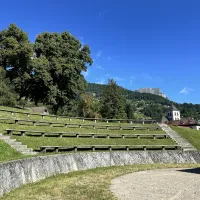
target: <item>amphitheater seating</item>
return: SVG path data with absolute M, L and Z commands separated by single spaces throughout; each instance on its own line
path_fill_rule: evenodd
M 73 151 L 98 151 L 106 151 L 123 150 L 129 151 L 132 150 L 145 150 L 143 151 L 150 150 L 180 150 L 181 148 L 180 146 L 176 145 L 83 145 L 79 146 L 41 146 L 39 147 L 39 151 L 44 153 L 51 152 L 56 152 Z
M 17 135 L 24 136 L 32 136 L 51 137 L 73 137 L 80 138 L 78 137 L 96 138 L 117 138 L 122 139 L 126 138 L 129 139 L 136 138 L 141 139 L 139 138 L 157 139 L 164 139 L 169 138 L 169 135 L 165 134 L 103 134 L 85 133 L 78 133 L 60 132 L 47 132 L 41 131 L 25 130 L 7 129 L 6 130 L 7 134 L 12 135 L 14 131 L 14 133 L 20 133 Z
M 44 121 L 28 120 L 21 119 L 7 118 L 0 118 L 1 121 L 12 121 L 16 124 L 18 124 L 20 122 L 25 122 L 32 123 L 32 125 L 47 125 L 51 126 L 60 125 L 66 127 L 70 127 L 83 128 L 81 127 L 87 128 L 100 129 L 104 129 L 121 130 L 157 130 L 161 129 L 157 126 L 134 126 L 128 125 L 130 126 L 111 125 L 107 125 L 91 124 L 83 124 L 73 123 L 55 122 Z
M 2 126 L 0 127 L 3 134 L 10 135 L 11 139 L 21 143 L 38 152 L 52 152 L 54 153 L 80 151 L 111 151 L 154 150 L 176 150 L 181 148 L 170 138 L 170 136 L 163 131 L 161 129 L 155 122 L 155 120 L 144 120 L 108 119 L 69 117 L 50 115 L 38 114 L 26 112 L 14 111 L 4 109 L 0 109 L 0 121 Z M 137 123 L 139 124 L 132 124 Z
M 54 115 L 40 114 L 36 113 L 24 112 L 9 110 L 4 109 L 0 109 L 1 112 L 7 112 L 13 115 L 16 113 L 20 114 L 25 115 L 28 117 L 33 116 L 41 116 L 44 120 L 45 116 L 47 117 L 51 117 L 56 119 L 57 121 L 60 118 L 69 119 L 67 120 L 72 121 L 72 119 L 79 119 L 83 121 L 84 122 L 85 120 L 94 121 L 96 124 L 99 120 L 99 122 L 116 122 L 120 123 L 123 122 L 134 123 L 151 124 L 156 123 L 156 120 L 142 119 L 138 120 L 132 119 L 111 119 L 95 118 L 91 118 L 75 117 L 60 116 Z

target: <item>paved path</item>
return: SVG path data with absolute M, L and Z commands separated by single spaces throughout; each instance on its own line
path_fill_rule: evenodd
M 119 200 L 200 200 L 200 168 L 196 169 L 189 170 L 177 169 L 169 169 L 159 170 L 143 171 L 125 175 L 117 178 L 113 180 L 110 189 Z
M 164 131 L 174 140 L 175 140 L 177 144 L 181 146 L 184 151 L 194 151 L 196 150 L 187 140 L 183 138 L 176 132 L 171 129 L 168 125 L 164 124 L 158 124 L 162 129 Z

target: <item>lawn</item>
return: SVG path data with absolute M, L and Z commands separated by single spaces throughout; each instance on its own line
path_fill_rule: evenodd
M 26 130 L 44 131 L 47 132 L 56 132 L 81 133 L 95 133 L 108 134 L 106 133 L 113 134 L 165 134 L 165 132 L 161 130 L 149 130 L 151 131 L 145 130 L 114 130 L 100 129 L 86 128 L 78 128 L 60 127 L 51 127 L 47 125 L 31 126 L 33 125 L 23 125 L 7 124 L 0 122 L 0 132 L 5 133 L 5 129 L 9 129 Z
M 64 118 L 60 117 L 56 121 L 56 117 L 51 117 L 47 115 L 46 115 L 43 120 L 42 116 L 32 115 L 31 115 L 28 117 L 27 115 L 19 113 L 15 113 L 12 115 L 8 112 L 0 111 L 0 118 L 10 118 L 10 117 L 18 119 L 34 120 L 41 121 L 58 122 L 62 122 L 66 123 L 66 122 L 82 124 L 93 124 L 96 122 L 89 120 L 84 120 L 84 122 L 80 119 L 71 119 L 71 121 L 69 121 L 69 118 L 65 117 Z M 29 110 L 25 110 L 13 108 L 5 107 L 0 106 L 0 109 L 10 110 L 14 111 L 25 112 L 29 112 Z M 106 125 L 115 125 L 120 124 L 117 122 L 111 122 L 107 123 L 105 122 L 97 121 L 97 124 Z M 122 122 L 124 123 L 120 123 L 124 126 L 129 126 L 130 124 L 131 123 Z M 156 126 L 156 124 L 144 124 L 144 126 Z M 133 125 L 140 126 L 143 124 L 135 124 Z
M 135 165 L 115 167 L 102 168 L 98 168 L 90 170 L 84 171 L 73 172 L 63 175 L 59 175 L 52 177 L 46 179 L 35 183 L 25 185 L 9 193 L 0 199 L 4 200 L 48 200 L 96 200 L 112 200 L 116 199 L 113 195 L 109 189 L 111 182 L 111 180 L 121 175 L 134 172 L 145 170 L 157 169 L 170 168 L 193 168 L 200 167 L 200 165 L 196 164 L 156 164 L 152 165 Z
M 195 130 L 188 128 L 184 128 L 173 126 L 171 126 L 172 129 L 181 135 L 181 137 L 185 138 L 189 142 L 198 150 L 200 150 L 200 132 L 199 130 Z
M 23 136 L 25 137 L 17 136 L 12 136 L 13 139 L 16 139 L 24 144 L 29 145 L 27 146 L 34 149 L 38 149 L 38 146 L 65 146 L 84 145 L 176 145 L 176 144 L 173 140 L 169 139 L 116 139 L 96 138 L 93 139 L 89 138 L 65 138 L 39 137 L 35 137 Z

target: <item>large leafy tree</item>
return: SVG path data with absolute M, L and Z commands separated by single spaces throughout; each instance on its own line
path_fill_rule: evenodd
M 34 68 L 34 73 L 37 77 L 41 75 L 41 70 L 43 70 L 41 79 L 45 78 L 45 82 L 39 80 L 37 81 L 42 82 L 38 89 L 39 93 L 43 93 L 44 87 L 48 87 L 47 91 L 46 95 L 46 99 L 49 103 L 53 105 L 53 109 L 56 114 L 59 108 L 69 103 L 70 100 L 74 99 L 79 92 L 85 88 L 86 84 L 84 77 L 81 73 L 87 70 L 87 66 L 92 64 L 92 60 L 90 56 L 90 50 L 88 46 L 82 46 L 79 40 L 78 40 L 68 32 L 64 32 L 60 34 L 58 33 L 43 33 L 38 35 L 36 39 L 35 46 L 36 60 L 44 58 L 42 62 L 45 62 L 46 69 L 40 67 L 40 65 Z M 37 60 L 35 64 L 37 66 Z
M 76 95 L 85 88 L 86 82 L 81 72 L 87 70 L 87 66 L 92 64 L 92 60 L 90 56 L 90 50 L 87 45 L 83 46 L 77 39 L 68 32 L 58 33 L 43 33 L 38 35 L 36 39 L 35 44 L 31 44 L 28 39 L 28 35 L 15 25 L 11 24 L 7 29 L 0 32 L 0 66 L 6 70 L 6 76 L 11 80 L 16 92 L 19 94 L 19 100 L 23 97 L 29 98 L 37 103 L 41 102 L 52 105 L 54 112 L 57 113 L 58 109 L 69 104 L 69 102 L 76 98 Z
M 6 71 L 6 77 L 8 77 L 12 82 L 15 88 L 15 91 L 19 92 L 18 93 L 20 98 L 24 96 L 28 96 L 29 92 L 29 80 L 32 73 L 32 69 L 30 65 L 29 66 L 32 54 L 33 56 L 33 45 L 29 42 L 27 33 L 24 32 L 14 24 L 11 24 L 8 28 L 0 32 L 0 66 L 4 68 Z
M 111 118 L 109 119 L 118 118 L 126 118 L 125 107 L 125 101 L 120 91 L 119 87 L 113 79 L 109 79 L 111 80 L 108 80 L 108 83 L 104 90 L 102 95 L 101 96 L 101 107 L 100 111 L 103 118 Z

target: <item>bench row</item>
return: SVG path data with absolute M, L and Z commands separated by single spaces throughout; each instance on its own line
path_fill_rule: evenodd
M 54 122 L 42 121 L 28 120 L 20 119 L 4 118 L 0 118 L 1 121 L 12 121 L 16 124 L 18 124 L 20 122 L 25 122 L 32 123 L 34 125 L 50 125 L 48 126 L 62 125 L 64 127 L 69 127 L 74 128 L 72 127 L 78 128 L 82 128 L 82 127 L 86 128 L 101 129 L 109 129 L 109 128 L 113 130 L 161 130 L 161 128 L 157 126 L 149 126 L 151 127 L 143 126 L 129 126 L 111 125 L 106 125 L 88 124 L 76 124 L 60 122 Z
M 67 152 L 73 151 L 77 152 L 78 151 L 114 151 L 118 150 L 122 151 L 139 150 L 145 151 L 148 150 L 181 150 L 181 147 L 177 145 L 80 145 L 76 146 L 40 146 L 39 149 L 35 149 L 35 151 L 44 152 L 42 153 L 51 152 L 56 152 L 56 153 L 60 152 L 64 152 L 69 151 Z
M 77 133 L 59 132 L 47 132 L 39 131 L 25 130 L 7 129 L 6 130 L 7 134 L 12 135 L 18 133 L 20 133 L 16 135 L 25 136 L 31 136 L 50 137 L 64 137 L 89 138 L 123 138 L 121 139 L 128 138 L 126 139 L 136 138 L 141 139 L 139 138 L 157 139 L 163 139 L 170 138 L 169 135 L 165 134 L 103 134 L 85 133 Z
M 147 124 L 156 123 L 156 120 L 152 120 L 142 119 L 138 120 L 132 119 L 111 119 L 95 118 L 91 118 L 75 117 L 61 116 L 53 115 L 41 114 L 25 112 L 15 111 L 3 109 L 0 109 L 0 111 L 4 112 L 8 112 L 12 115 L 14 115 L 14 113 L 23 114 L 27 116 L 27 117 L 34 116 L 41 116 L 44 120 L 45 116 L 56 118 L 54 119 L 58 120 L 60 118 L 64 118 L 69 120 L 70 122 L 73 119 L 79 119 L 83 121 L 84 122 L 85 120 L 94 121 L 96 124 L 98 121 L 103 122 L 119 122 L 119 123 L 123 122 L 127 122 L 132 124 L 133 123 L 138 123 Z

